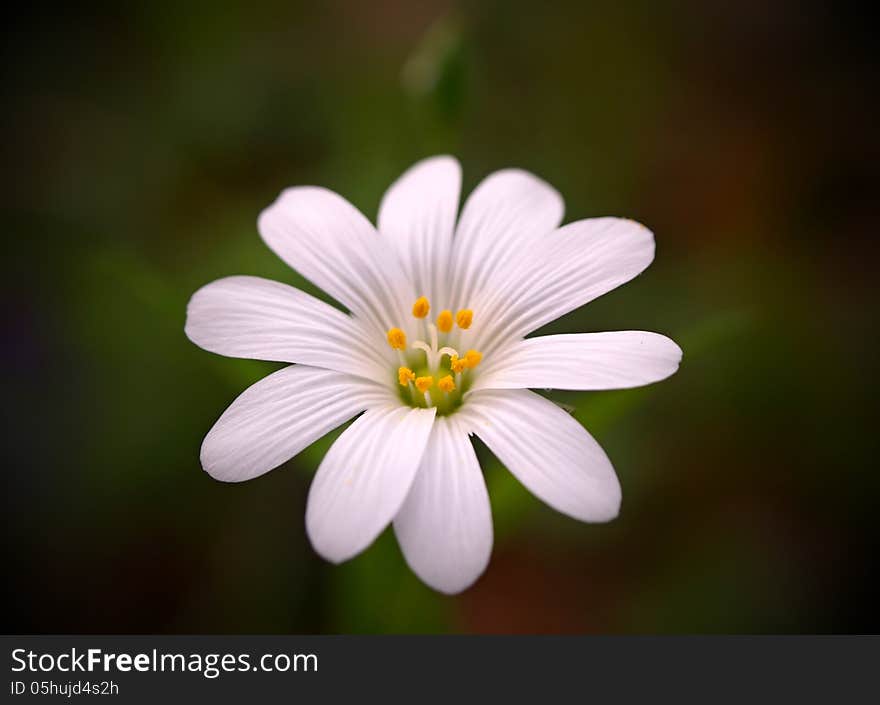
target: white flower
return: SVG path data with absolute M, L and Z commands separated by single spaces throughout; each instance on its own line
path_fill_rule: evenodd
M 289 188 L 258 217 L 260 236 L 285 262 L 346 307 L 350 315 L 285 284 L 243 275 L 214 281 L 195 293 L 188 305 L 186 333 L 199 347 L 228 356 L 294 363 L 251 386 L 234 401 L 209 432 L 201 448 L 201 464 L 212 477 L 225 481 L 245 481 L 275 468 L 336 427 L 363 412 L 336 440 L 319 466 L 307 498 L 306 529 L 316 551 L 331 562 L 344 562 L 366 549 L 391 522 L 409 567 L 427 584 L 441 592 L 456 593 L 471 585 L 487 566 L 493 541 L 489 497 L 469 435 L 476 434 L 527 489 L 554 509 L 585 522 L 605 522 L 617 516 L 621 499 L 620 485 L 605 452 L 573 417 L 529 388 L 601 390 L 633 387 L 659 381 L 675 372 L 682 356 L 678 345 L 660 334 L 636 331 L 526 337 L 531 332 L 637 276 L 654 259 L 653 234 L 632 220 L 605 218 L 583 220 L 560 227 L 564 202 L 552 187 L 525 171 L 510 169 L 491 173 L 469 196 L 456 223 L 461 177 L 458 161 L 445 155 L 418 162 L 388 189 L 381 203 L 377 229 L 341 196 L 317 186 Z

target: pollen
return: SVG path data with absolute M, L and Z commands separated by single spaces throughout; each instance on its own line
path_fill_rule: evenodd
M 461 329 L 469 329 L 473 320 L 473 311 L 470 309 L 460 309 L 456 315 L 456 322 Z
M 398 377 L 400 385 L 406 387 L 409 383 L 415 379 L 415 375 L 413 371 L 409 368 L 404 366 L 400 366 L 398 370 Z
M 413 304 L 412 311 L 413 316 L 417 318 L 425 318 L 428 314 L 430 310 L 430 304 L 427 298 L 421 295 Z
M 406 348 L 406 334 L 400 329 L 395 327 L 390 329 L 387 333 L 387 339 L 390 346 L 394 349 L 402 350 Z
M 453 326 L 453 316 L 451 310 L 443 310 L 438 315 L 436 321 L 437 327 L 440 331 L 445 333 L 450 331 Z
M 458 355 L 451 355 L 450 360 L 450 366 L 452 371 L 457 373 L 462 372 L 465 368 L 465 360 L 461 359 Z
M 449 393 L 455 390 L 455 386 L 454 381 L 452 375 L 446 375 L 438 381 L 437 385 L 442 392 Z
M 470 369 L 474 368 L 480 363 L 482 359 L 482 355 L 479 351 L 473 350 L 468 350 L 464 358 L 464 366 Z
M 432 386 L 434 381 L 433 376 L 424 376 L 415 378 L 415 384 L 418 390 L 423 393 L 428 391 Z

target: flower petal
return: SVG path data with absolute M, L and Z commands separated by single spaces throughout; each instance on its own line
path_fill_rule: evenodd
M 537 244 L 521 250 L 517 265 L 508 269 L 506 281 L 499 283 L 491 299 L 483 303 L 483 318 L 489 322 L 478 342 L 479 349 L 485 353 L 495 350 L 513 337 L 520 337 L 610 291 L 641 273 L 653 261 L 655 247 L 652 232 L 634 221 L 617 218 L 596 218 L 571 223 L 557 230 Z
M 538 498 L 556 510 L 583 521 L 594 522 L 609 521 L 618 515 L 621 498 L 620 485 L 609 460 L 599 445 L 575 419 L 550 401 L 528 390 L 485 390 L 473 393 L 458 412 L 463 423 L 479 436 L 496 456 L 521 483 Z
M 451 259 L 452 289 L 455 297 L 449 308 L 477 308 L 476 296 L 492 282 L 506 279 L 510 268 L 517 260 L 517 252 L 526 245 L 541 240 L 558 226 L 564 213 L 564 203 L 557 191 L 536 176 L 520 169 L 507 169 L 492 173 L 479 184 L 466 201 L 455 234 Z
M 384 331 L 407 320 L 408 309 L 415 297 L 411 284 L 403 271 L 394 251 L 383 246 L 378 234 L 369 221 L 353 206 L 335 192 L 317 187 L 294 187 L 284 191 L 275 202 L 261 213 L 258 222 L 260 234 L 271 249 L 294 269 L 367 321 L 374 328 Z
M 232 276 L 212 282 L 197 291 L 188 304 L 185 331 L 190 340 L 206 350 L 227 356 L 306 364 L 375 379 L 382 379 L 395 362 L 381 357 L 386 350 L 367 337 L 360 322 L 302 291 L 281 283 L 251 276 Z
M 386 191 L 379 209 L 378 228 L 382 236 L 392 243 L 419 296 L 427 296 L 430 301 L 440 307 L 448 305 L 446 272 L 459 201 L 461 181 L 461 170 L 458 161 L 448 156 L 439 156 L 420 161 L 409 169 Z
M 214 479 L 231 482 L 243 481 L 259 476 L 288 460 L 319 438 L 369 406 L 389 403 L 392 394 L 380 386 L 354 377 L 311 367 L 296 365 L 279 370 L 248 388 L 228 407 L 206 436 L 201 447 L 201 464 Z
M 490 557 L 493 539 L 491 512 L 488 495 L 479 463 L 467 434 L 458 424 L 454 417 L 441 417 L 436 420 L 420 467 L 406 500 L 394 520 L 394 530 L 407 563 L 420 579 L 433 588 L 448 594 L 458 593 L 470 586 L 484 572 Z
M 371 544 L 398 512 L 410 488 L 422 458 L 434 420 L 436 409 L 415 409 L 389 404 L 383 407 L 370 409 L 343 432 L 326 454 L 311 485 L 306 508 L 306 528 L 314 549 L 326 559 L 338 563 L 353 557 Z
M 659 334 L 641 331 L 622 331 L 584 334 L 553 335 L 521 340 L 498 356 L 476 380 L 473 389 L 547 388 L 573 390 L 604 390 L 629 388 L 649 384 L 667 378 L 677 370 L 682 356 L 682 351 L 671 339 Z

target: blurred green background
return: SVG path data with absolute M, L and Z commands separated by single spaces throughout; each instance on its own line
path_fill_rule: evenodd
M 383 2 L 117 3 L 115 8 L 42 4 L 7 18 L 3 63 L 5 183 L 5 424 L 7 632 L 880 632 L 876 610 L 878 537 L 876 264 L 877 58 L 874 34 L 857 8 L 837 3 L 421 3 Z M 622 514 L 609 525 L 584 525 L 556 514 L 533 498 L 479 445 L 493 504 L 496 540 L 490 569 L 472 589 L 453 599 L 430 591 L 409 572 L 389 531 L 361 556 L 338 568 L 317 559 L 305 537 L 303 514 L 309 481 L 333 434 L 274 472 L 241 486 L 215 483 L 198 466 L 200 441 L 227 404 L 273 365 L 221 358 L 196 348 L 183 334 L 186 301 L 200 285 L 229 274 L 253 274 L 306 286 L 258 239 L 255 217 L 287 185 L 316 184 L 335 189 L 374 219 L 382 192 L 412 161 L 436 153 L 453 153 L 463 162 L 465 194 L 491 170 L 514 165 L 532 170 L 557 187 L 567 201 L 566 220 L 618 214 L 645 222 L 657 235 L 657 260 L 642 277 L 545 329 L 553 332 L 646 329 L 671 335 L 686 351 L 680 373 L 661 385 L 633 391 L 558 395 L 608 451 L 625 488 Z

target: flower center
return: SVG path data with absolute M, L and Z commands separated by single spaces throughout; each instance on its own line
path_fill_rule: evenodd
M 414 340 L 408 350 L 406 334 L 399 328 L 392 328 L 386 333 L 389 346 L 398 351 L 400 362 L 397 375 L 402 400 L 411 406 L 425 408 L 436 407 L 439 415 L 449 414 L 461 404 L 463 395 L 471 383 L 471 371 L 481 362 L 482 354 L 475 350 L 468 350 L 463 356 L 447 343 L 455 325 L 464 330 L 470 329 L 473 319 L 473 312 L 469 309 L 459 310 L 453 318 L 452 310 L 444 309 L 436 316 L 436 322 L 424 322 L 428 340 Z M 423 295 L 413 304 L 412 313 L 416 319 L 426 319 L 430 311 L 430 302 Z

